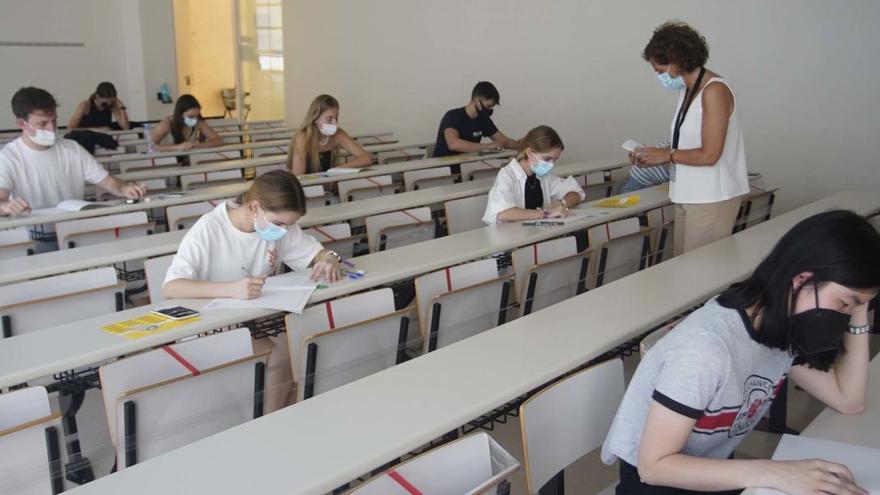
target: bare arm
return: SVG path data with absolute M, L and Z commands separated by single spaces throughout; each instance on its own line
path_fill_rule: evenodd
M 204 142 L 194 142 L 192 147 L 199 148 L 208 148 L 222 146 L 223 144 L 223 140 L 210 126 L 204 119 L 200 119 L 198 123 L 197 127 L 205 138 L 206 138 Z
M 146 188 L 142 185 L 138 183 L 130 182 L 127 183 L 112 175 L 109 175 L 95 185 L 118 197 L 122 197 L 134 199 L 143 197 L 146 193 Z
M 288 152 L 288 165 L 290 172 L 296 176 L 298 176 L 306 174 L 305 145 L 305 137 L 297 132 L 291 140 Z
M 491 137 L 492 142 L 497 146 L 505 149 L 518 150 L 520 146 L 520 142 L 512 139 L 503 134 L 500 130 Z
M 528 209 L 513 207 L 498 213 L 497 219 L 501 221 L 515 221 L 538 220 L 543 219 L 543 213 L 541 210 L 533 209 Z
M 446 128 L 444 131 L 444 135 L 449 149 L 461 153 L 466 153 L 477 152 L 483 150 L 497 148 L 499 145 L 493 142 L 489 143 L 474 143 L 460 138 L 458 131 L 453 128 Z
M 642 435 L 638 456 L 638 472 L 644 483 L 700 491 L 720 491 L 762 487 L 773 488 L 789 493 L 813 493 L 820 492 L 848 494 L 865 494 L 852 481 L 852 474 L 842 465 L 818 460 L 796 461 L 746 460 L 724 460 L 689 456 L 681 453 L 696 420 L 677 413 L 652 400 Z
M 117 97 L 113 105 L 113 114 L 120 128 L 126 130 L 130 129 L 130 124 L 126 109 L 124 103 L 119 99 Z
M 160 151 L 172 151 L 186 149 L 188 147 L 192 147 L 192 144 L 187 142 L 174 144 L 160 144 L 165 137 L 171 133 L 170 121 L 167 119 L 162 119 L 152 128 L 150 140 L 151 138 L 155 150 Z
M 83 117 L 86 113 L 89 105 L 88 101 L 83 101 L 78 104 L 72 115 L 69 120 L 68 125 L 68 131 L 74 130 L 80 127 L 80 123 Z
M 20 198 L 10 199 L 10 191 L 4 188 L 0 188 L 0 216 L 12 216 L 27 212 L 31 209 L 28 203 L 24 199 Z
M 349 154 L 351 158 L 343 164 L 337 166 L 348 168 L 358 168 L 372 165 L 373 160 L 370 154 L 360 145 L 355 141 L 342 129 L 338 129 L 336 137 L 339 145 Z
M 856 335 L 847 333 L 844 338 L 845 353 L 841 354 L 830 370 L 826 372 L 803 365 L 792 367 L 789 374 L 794 381 L 809 393 L 842 414 L 861 414 L 866 406 L 867 389 L 869 370 L 869 341 L 868 334 Z M 868 323 L 867 303 L 854 309 L 850 322 L 854 326 L 861 326 Z
M 699 166 L 714 166 L 718 161 L 722 154 L 730 117 L 733 111 L 733 97 L 731 92 L 723 83 L 714 83 L 706 86 L 703 90 L 702 97 L 703 111 L 701 133 L 702 145 L 699 149 L 677 150 L 674 155 L 675 163 L 684 165 Z

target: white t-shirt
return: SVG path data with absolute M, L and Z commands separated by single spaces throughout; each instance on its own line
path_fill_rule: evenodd
M 273 242 L 263 241 L 256 232 L 246 233 L 235 227 L 228 218 L 227 205 L 225 201 L 198 220 L 184 237 L 167 273 L 163 285 L 173 280 L 183 278 L 192 280 L 214 282 L 229 282 L 239 280 L 248 275 L 243 271 L 242 266 L 253 276 L 273 275 L 281 261 L 295 270 L 306 268 L 322 248 L 321 244 L 311 236 L 305 233 L 296 225 L 290 226 L 287 233 L 281 240 Z
M 525 208 L 525 195 L 524 188 L 528 177 L 516 159 L 512 159 L 510 163 L 500 170 L 492 187 L 489 192 L 486 210 L 482 219 L 487 225 L 495 224 L 499 213 L 514 207 Z M 544 202 L 544 207 L 549 207 L 552 202 L 559 201 L 570 192 L 576 192 L 582 201 L 585 197 L 585 193 L 575 179 L 570 176 L 564 179 L 549 173 L 540 179 Z
M 734 109 L 730 116 L 722 152 L 718 162 L 711 166 L 673 165 L 670 170 L 670 198 L 672 202 L 682 204 L 696 203 L 700 204 L 720 202 L 749 193 L 748 176 L 743 137 L 737 106 L 734 95 Z M 697 149 L 702 147 L 702 95 L 705 87 L 712 83 L 722 83 L 733 92 L 728 83 L 723 78 L 713 77 L 695 97 L 687 113 L 680 129 L 678 149 Z M 684 100 L 685 89 L 682 88 L 671 127 L 671 136 L 674 131 L 675 119 Z
M 23 198 L 33 209 L 50 208 L 65 200 L 72 199 L 84 199 L 86 182 L 95 184 L 106 178 L 109 174 L 87 151 L 74 141 L 60 138 L 48 150 L 40 151 L 29 148 L 20 137 L 5 145 L 0 152 L 0 188 L 10 191 L 10 198 Z

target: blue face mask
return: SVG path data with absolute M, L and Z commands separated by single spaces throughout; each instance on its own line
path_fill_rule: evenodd
M 254 229 L 261 239 L 268 242 L 274 242 L 279 240 L 285 236 L 287 232 L 286 229 L 271 223 L 264 217 L 265 222 L 267 226 L 264 228 L 260 228 L 255 214 L 254 221 Z
M 679 90 L 685 87 L 685 83 L 681 75 L 675 78 L 671 77 L 667 68 L 667 72 L 657 75 L 659 81 L 662 87 L 668 90 Z
M 537 162 L 531 166 L 531 168 L 535 175 L 539 178 L 543 177 L 550 173 L 553 168 L 554 164 L 551 162 L 543 160 L 537 157 Z

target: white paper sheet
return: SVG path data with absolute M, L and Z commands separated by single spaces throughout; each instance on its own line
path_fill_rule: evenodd
M 801 436 L 783 435 L 772 458 L 774 460 L 797 460 L 818 458 L 845 465 L 853 474 L 857 484 L 873 495 L 880 495 L 880 449 L 877 449 Z M 776 490 L 766 489 L 759 489 L 754 493 L 762 495 L 775 495 L 784 493 Z
M 203 310 L 222 309 L 267 309 L 301 314 L 311 295 L 317 287 L 317 283 L 309 281 L 307 275 L 288 274 L 281 276 L 271 277 L 267 279 L 260 297 L 250 300 L 223 298 L 214 299 L 204 306 Z

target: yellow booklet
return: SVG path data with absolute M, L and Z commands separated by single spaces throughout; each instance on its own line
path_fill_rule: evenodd
M 175 320 L 165 316 L 153 313 L 149 313 L 129 320 L 100 327 L 101 330 L 133 340 L 165 331 L 193 322 L 198 321 L 199 317 L 195 317 L 179 320 Z
M 636 194 L 627 196 L 620 197 L 610 198 L 597 202 L 592 206 L 601 207 L 628 207 L 633 206 L 638 204 L 640 200 L 640 195 Z

